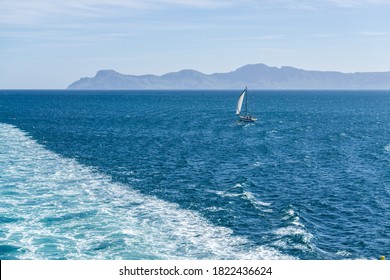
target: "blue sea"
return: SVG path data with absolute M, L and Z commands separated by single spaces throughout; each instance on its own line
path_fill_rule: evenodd
M 239 124 L 234 113 L 239 91 L 4 91 L 0 92 L 0 259 L 267 259 L 377 259 L 382 255 L 390 257 L 390 91 L 249 91 L 251 108 L 258 121 L 250 124 Z

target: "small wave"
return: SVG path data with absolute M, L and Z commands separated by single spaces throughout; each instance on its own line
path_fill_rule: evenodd
M 208 207 L 204 210 L 206 210 L 210 212 L 217 212 L 227 210 L 221 207 L 217 207 L 213 206 L 212 207 Z
M 298 215 L 297 215 L 293 209 L 289 209 L 288 211 L 287 209 L 286 215 L 281 219 L 284 220 L 290 220 L 291 224 L 295 225 L 296 226 L 304 226 L 301 222 L 300 224 L 300 219 Z
M 234 235 L 230 228 L 214 226 L 197 212 L 181 209 L 177 204 L 169 203 L 151 196 L 143 195 L 127 186 L 112 182 L 110 178 L 88 167 L 82 165 L 72 159 L 64 158 L 46 149 L 18 128 L 10 125 L 0 124 L 0 167 L 2 171 L 2 179 L 0 183 L 0 194 L 2 198 L 0 205 L 0 213 L 5 213 L 10 222 L 2 224 L 2 230 L 5 234 L 0 237 L 0 242 L 6 246 L 11 246 L 8 251 L 11 257 L 21 259 L 179 259 L 290 259 L 293 257 L 283 254 L 275 249 L 264 246 L 254 246 L 249 240 Z M 14 194 L 5 194 L 3 186 L 12 182 Z M 14 250 L 15 243 L 23 249 Z
M 313 235 L 309 232 L 307 230 L 304 225 L 300 220 L 299 215 L 291 208 L 286 210 L 285 216 L 281 219 L 286 223 L 287 223 L 285 227 L 282 227 L 276 230 L 275 233 L 277 235 L 281 238 L 273 244 L 276 246 L 285 249 L 291 248 L 300 250 L 304 251 L 308 250 L 312 250 L 314 246 L 312 243 Z
M 271 135 L 275 134 L 279 132 L 278 130 L 270 130 L 265 132 L 267 133 L 265 134 L 271 134 Z
M 224 191 L 215 191 L 212 190 L 208 192 L 214 193 L 221 197 L 239 197 L 243 195 L 239 193 L 231 193 Z
M 240 184 L 236 184 L 231 190 L 237 190 L 233 192 L 225 191 L 215 191 L 211 190 L 210 192 L 214 193 L 222 197 L 225 197 L 230 198 L 239 197 L 247 201 L 254 207 L 259 210 L 263 212 L 272 212 L 273 210 L 269 208 L 268 207 L 273 203 L 265 202 L 264 202 L 256 198 L 254 194 L 252 192 L 245 190 L 245 189 L 244 185 Z
M 261 201 L 261 200 L 256 199 L 252 192 L 248 191 L 244 191 L 243 195 L 253 206 L 259 210 L 263 211 L 264 212 L 272 212 L 272 209 L 265 209 L 265 207 L 268 207 L 272 204 L 270 203 Z
M 344 257 L 347 257 L 352 255 L 352 254 L 344 250 L 339 250 L 341 251 L 336 252 L 336 256 L 337 255 Z
M 386 152 L 390 152 L 390 144 L 389 144 L 385 146 L 384 149 Z
M 301 236 L 303 241 L 306 243 L 310 242 L 313 236 L 305 230 L 303 228 L 299 227 L 291 226 L 286 226 L 288 227 L 281 228 L 275 231 L 277 235 L 288 236 Z
M 258 167 L 264 166 L 264 163 L 258 161 L 254 163 L 253 166 Z

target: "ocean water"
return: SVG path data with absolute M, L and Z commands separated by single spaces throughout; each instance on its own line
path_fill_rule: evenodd
M 235 106 L 239 91 L 0 91 L 0 259 L 378 259 L 380 255 L 390 256 L 390 91 L 252 91 L 251 110 L 258 119 L 256 123 L 243 125 L 236 122 Z

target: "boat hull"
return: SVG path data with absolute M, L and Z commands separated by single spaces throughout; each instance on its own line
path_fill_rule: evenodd
M 251 116 L 239 116 L 239 119 L 237 119 L 241 122 L 246 122 L 250 123 L 251 122 L 255 122 L 257 119 L 255 117 Z

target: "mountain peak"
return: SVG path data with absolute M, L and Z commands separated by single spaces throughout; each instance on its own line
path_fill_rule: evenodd
M 110 69 L 103 69 L 105 70 L 100 70 L 96 73 L 95 77 L 104 77 L 118 75 L 123 75 L 119 73 L 114 70 Z
M 362 73 L 347 73 L 324 71 L 309 71 L 288 66 L 279 67 L 271 67 L 261 63 L 257 64 L 249 64 L 227 73 L 218 73 L 207 75 L 195 70 L 187 69 L 158 76 L 152 75 L 146 75 L 138 76 L 121 74 L 113 70 L 99 70 L 94 78 L 83 78 L 71 84 L 67 89 L 240 89 L 246 87 L 253 89 L 390 89 L 390 72 Z

